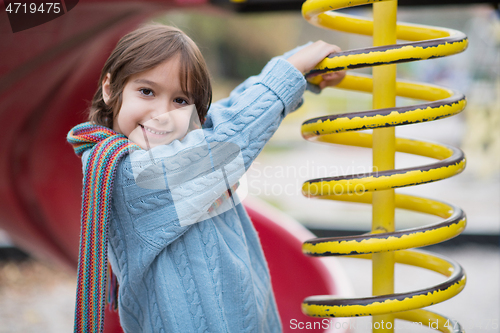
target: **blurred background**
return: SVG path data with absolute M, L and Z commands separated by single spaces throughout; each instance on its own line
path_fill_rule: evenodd
M 445 58 L 398 65 L 398 78 L 437 84 L 461 91 L 468 97 L 466 110 L 457 116 L 428 123 L 403 126 L 396 128 L 396 136 L 440 142 L 461 148 L 467 156 L 467 167 L 462 174 L 442 181 L 398 190 L 400 192 L 438 199 L 461 207 L 467 213 L 468 225 L 465 233 L 443 244 L 434 246 L 429 250 L 444 254 L 462 264 L 468 274 L 468 283 L 464 291 L 453 299 L 433 307 L 437 311 L 459 320 L 469 332 L 500 332 L 500 254 L 499 250 L 500 212 L 500 12 L 487 3 L 479 5 L 400 7 L 398 13 L 399 21 L 453 28 L 464 32 L 469 38 L 469 48 L 464 53 Z M 371 171 L 371 150 L 359 148 L 311 143 L 301 137 L 300 124 L 307 119 L 324 115 L 367 110 L 371 109 L 371 95 L 336 89 L 327 89 L 319 95 L 306 92 L 303 106 L 284 120 L 281 126 L 247 173 L 249 194 L 261 198 L 294 218 L 318 235 L 329 236 L 363 233 L 369 231 L 371 223 L 371 207 L 366 205 L 307 199 L 301 195 L 301 185 L 306 179 Z M 200 10 L 193 9 L 171 10 L 151 20 L 177 26 L 183 30 L 198 44 L 208 63 L 213 80 L 214 100 L 226 97 L 233 88 L 249 76 L 257 74 L 270 59 L 306 42 L 320 39 L 338 45 L 344 50 L 371 46 L 371 38 L 320 29 L 308 24 L 297 11 L 262 13 L 239 13 L 207 8 Z M 32 259 L 16 247 L 6 232 L 0 229 L 0 332 L 67 332 L 72 330 L 75 287 L 75 273 L 52 263 Z M 398 267 L 396 271 L 396 292 L 408 291 L 443 281 L 441 276 L 414 268 Z M 370 263 L 340 258 L 357 294 L 366 296 L 371 294 Z M 431 216 L 399 210 L 396 214 L 396 229 L 427 225 L 440 220 Z M 397 154 L 395 167 L 400 168 L 430 163 L 428 158 Z M 342 10 L 353 15 L 371 16 L 371 7 Z M 398 105 L 412 104 L 417 101 L 400 99 Z M 369 69 L 360 72 L 370 73 Z

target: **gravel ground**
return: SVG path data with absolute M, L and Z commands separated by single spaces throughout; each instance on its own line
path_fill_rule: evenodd
M 0 333 L 46 333 L 71 332 L 73 328 L 73 317 L 76 282 L 76 277 L 54 266 L 36 261 L 28 260 L 21 262 L 0 262 Z
M 0 262 L 0 333 L 32 333 L 45 333 L 72 332 L 76 276 L 50 265 L 29 260 L 22 262 Z M 500 293 L 499 289 L 500 273 L 500 252 L 498 247 L 474 244 L 457 247 L 434 247 L 432 251 L 449 257 L 459 262 L 467 272 L 468 281 L 464 291 L 451 300 L 429 307 L 432 310 L 458 320 L 465 326 L 467 332 L 490 333 L 500 332 Z M 443 281 L 445 277 L 417 268 L 396 266 L 396 292 L 400 292 L 424 288 Z M 356 295 L 367 296 L 371 294 L 371 263 L 362 260 L 339 258 L 352 282 Z M 423 330 L 396 321 L 396 332 L 429 332 L 430 330 Z M 358 326 L 354 333 L 371 332 L 360 328 L 370 323 L 370 318 L 355 319 Z

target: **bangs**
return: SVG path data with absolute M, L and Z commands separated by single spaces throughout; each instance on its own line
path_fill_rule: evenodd
M 187 50 L 183 48 L 179 51 L 181 64 L 180 69 L 180 80 L 181 88 L 183 92 L 190 100 L 194 104 L 197 99 L 195 95 L 196 93 L 196 84 L 191 76 L 194 71 L 192 63 L 188 58 L 189 56 Z
M 182 45 L 178 51 L 180 58 L 180 78 L 181 88 L 184 93 L 196 107 L 200 122 L 203 124 L 206 114 L 211 103 L 212 93 L 210 78 L 201 54 L 193 48 L 188 47 L 189 43 L 188 41 L 186 44 Z

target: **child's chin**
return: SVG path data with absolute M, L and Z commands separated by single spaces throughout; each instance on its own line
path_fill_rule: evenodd
M 139 140 L 135 141 L 131 139 L 129 140 L 133 142 L 136 144 L 142 149 L 146 150 L 154 148 L 158 146 L 165 145 L 167 145 L 173 141 L 174 140 L 166 140 L 162 142 L 149 142 L 149 146 L 143 141 L 145 140 Z
M 163 145 L 167 145 L 171 143 L 174 140 L 170 139 L 166 140 L 168 139 L 157 142 L 149 142 L 149 147 L 152 148 Z M 142 149 L 147 149 L 147 147 L 146 147 Z

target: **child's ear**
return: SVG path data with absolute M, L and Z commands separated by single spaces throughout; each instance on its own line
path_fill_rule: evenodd
M 111 95 L 110 81 L 110 77 L 112 76 L 108 72 L 102 83 L 102 96 L 105 103 L 106 103 L 107 105 Z

